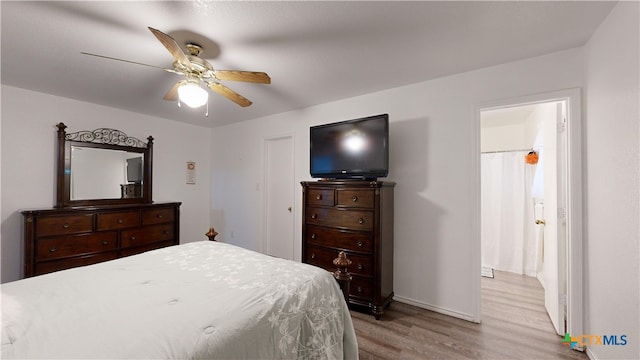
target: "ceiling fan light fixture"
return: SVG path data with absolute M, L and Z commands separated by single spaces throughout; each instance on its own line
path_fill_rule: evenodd
M 178 92 L 179 100 L 184 103 L 188 106 L 192 108 L 197 108 L 202 106 L 206 104 L 208 100 L 208 92 L 196 83 L 192 82 L 186 82 L 178 88 Z

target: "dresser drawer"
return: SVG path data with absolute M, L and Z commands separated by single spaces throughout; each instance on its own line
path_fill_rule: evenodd
M 125 211 L 121 212 L 113 212 L 97 213 L 97 231 L 106 230 L 120 229 L 125 228 L 135 227 L 140 225 L 140 215 L 139 211 Z
M 49 261 L 40 262 L 35 264 L 35 271 L 34 275 L 39 275 L 52 272 L 81 266 L 89 265 L 106 261 L 118 258 L 117 251 L 109 251 L 111 252 L 99 253 L 94 255 L 82 256 L 71 258 Z
M 373 248 L 372 233 L 370 232 L 358 232 L 341 230 L 330 228 L 325 228 L 311 225 L 307 225 L 306 230 L 306 241 L 313 244 L 353 251 L 371 253 Z
M 331 208 L 319 208 L 307 207 L 305 214 L 305 219 L 307 224 L 313 224 L 357 230 L 373 230 L 374 217 L 372 211 L 358 210 L 347 210 Z
M 172 240 L 174 239 L 174 223 L 169 223 L 167 224 L 149 226 L 137 229 L 122 231 L 121 238 L 121 248 L 131 247 Z
M 44 217 L 36 219 L 36 236 L 39 237 L 44 236 L 61 235 L 83 233 L 92 231 L 93 214 L 80 214 L 82 215 L 58 216 Z
M 306 262 L 323 268 L 329 271 L 334 271 L 338 268 L 333 264 L 333 260 L 338 257 L 340 250 L 320 247 L 309 245 L 306 249 Z M 351 260 L 352 264 L 348 266 L 348 271 L 353 274 L 368 276 L 372 276 L 373 272 L 372 260 L 370 256 L 356 255 L 357 254 L 347 253 L 347 258 Z
M 45 260 L 65 257 L 99 252 L 117 249 L 117 232 L 104 232 L 102 233 L 97 233 L 81 235 L 53 237 L 36 239 L 36 259 L 41 260 Z
M 144 209 L 142 213 L 142 221 L 143 225 L 159 224 L 162 223 L 173 222 L 175 219 L 175 211 L 173 207 L 164 207 L 162 208 Z
M 344 207 L 372 208 L 374 207 L 374 196 L 375 194 L 373 189 L 352 190 L 350 189 L 336 189 L 337 199 L 337 206 Z
M 307 204 L 313 206 L 334 206 L 334 189 L 309 189 L 307 193 Z
M 149 251 L 175 245 L 170 239 L 170 241 L 158 242 L 148 244 L 141 246 L 129 248 L 125 248 L 121 250 L 120 255 L 122 257 L 138 254 Z
M 351 297 L 359 298 L 365 300 L 371 300 L 373 296 L 373 284 L 371 279 L 362 278 L 355 275 L 350 283 L 350 289 L 349 293 Z

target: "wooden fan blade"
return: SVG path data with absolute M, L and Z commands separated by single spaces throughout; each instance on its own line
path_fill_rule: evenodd
M 243 107 L 251 106 L 252 102 L 229 88 L 219 83 L 213 82 L 209 82 L 208 86 L 211 90 L 221 95 L 226 97 L 237 104 Z
M 175 101 L 178 100 L 178 88 L 185 82 L 182 80 L 180 81 L 179 81 L 167 92 L 163 98 L 163 100 L 171 101 Z
M 116 58 L 100 55 L 85 52 L 81 52 L 81 54 L 86 55 L 113 60 L 140 65 L 154 68 L 178 74 L 182 74 L 182 73 L 175 70 L 161 67 L 153 65 L 146 64 L 133 61 Z
M 148 27 L 148 28 L 165 47 L 171 53 L 175 60 L 188 67 L 191 66 L 191 62 L 182 50 L 174 39 L 170 36 L 154 28 Z
M 220 80 L 238 81 L 247 82 L 269 84 L 271 83 L 271 78 L 266 73 L 262 72 L 243 71 L 231 70 L 215 70 L 214 73 L 216 77 Z

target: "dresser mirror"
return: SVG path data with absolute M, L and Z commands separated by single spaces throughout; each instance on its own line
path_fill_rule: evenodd
M 102 128 L 91 131 L 82 131 L 67 133 L 65 124 L 59 122 L 58 127 L 57 201 L 56 207 L 61 208 L 81 206 L 151 203 L 152 179 L 152 155 L 153 139 L 150 135 L 147 142 L 131 137 L 116 129 Z

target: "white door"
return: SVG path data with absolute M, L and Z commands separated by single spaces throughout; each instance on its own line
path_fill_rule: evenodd
M 292 260 L 294 256 L 294 223 L 293 219 L 294 195 L 294 180 L 293 161 L 294 157 L 293 150 L 293 141 L 291 136 L 285 136 L 265 140 L 265 225 L 265 239 L 264 252 L 269 255 Z
M 566 219 L 566 159 L 565 102 L 557 102 L 555 118 L 544 122 L 544 247 L 544 258 L 542 275 L 545 289 L 545 306 L 556 331 L 559 335 L 564 335 L 566 331 L 566 297 L 567 291 L 566 287 L 567 265 L 566 240 L 567 236 Z

